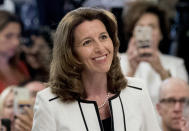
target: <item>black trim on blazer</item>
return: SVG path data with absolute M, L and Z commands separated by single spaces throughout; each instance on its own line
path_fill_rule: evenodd
M 96 101 L 87 100 L 81 99 L 79 97 L 78 102 L 83 103 L 90 103 L 94 104 L 95 109 L 98 120 L 101 131 L 104 131 L 100 117 L 100 116 L 97 103 L 96 102 Z
M 95 101 L 82 99 L 79 98 L 78 101 L 82 103 L 93 103 L 93 104 L 97 102 Z
M 50 102 L 54 100 L 59 98 L 59 96 L 56 96 L 56 97 L 49 99 L 49 103 Z
M 80 102 L 78 101 L 79 106 L 82 116 L 85 126 L 87 131 L 89 131 L 88 126 L 87 126 L 85 118 L 83 112 Z
M 124 124 L 124 130 L 126 131 L 126 125 L 125 114 L 123 105 L 120 95 L 119 98 L 121 104 L 123 116 Z
M 85 103 L 93 103 L 96 111 L 97 116 L 99 123 L 99 124 L 101 131 L 104 131 L 102 121 L 101 121 L 99 112 L 97 103 L 95 102 L 97 101 L 94 101 L 82 99 L 80 99 L 79 97 L 78 102 Z M 110 101 L 118 97 L 119 97 L 120 93 L 119 91 L 117 94 L 112 97 L 108 99 L 108 100 L 110 104 Z M 112 118 L 112 124 L 113 122 L 112 129 L 113 129 L 114 129 L 113 116 L 111 116 Z M 112 113 L 112 109 L 110 109 L 111 111 Z M 110 108 L 112 108 L 111 105 Z M 115 130 L 113 130 L 111 130 L 113 131 Z
M 119 92 L 110 98 L 108 99 L 111 100 L 112 100 L 116 98 L 120 95 L 120 92 Z
M 112 105 L 111 100 L 109 100 L 109 104 L 111 115 L 111 131 L 114 131 L 114 121 L 113 116 Z
M 140 90 L 141 90 L 143 89 L 138 87 L 127 85 L 128 87 Z
M 97 103 L 95 102 L 94 104 L 97 116 L 99 123 L 99 125 L 101 129 L 101 131 L 104 131 L 103 125 L 101 120 L 100 117 L 100 116 Z

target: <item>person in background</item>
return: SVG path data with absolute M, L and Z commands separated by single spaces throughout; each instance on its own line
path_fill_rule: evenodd
M 11 121 L 11 131 L 14 131 L 14 111 L 13 107 L 14 99 L 14 94 L 13 89 L 16 87 L 14 86 L 10 86 L 5 89 L 3 91 L 0 95 L 0 118 L 3 119 L 7 119 Z
M 186 69 L 184 63 L 183 59 L 173 56 L 162 54 L 160 50 L 160 43 L 163 48 L 166 48 L 168 37 L 168 32 L 167 28 L 165 12 L 156 5 L 152 3 L 148 2 L 131 2 L 128 11 L 127 9 L 125 14 L 123 11 L 123 19 L 125 26 L 125 31 L 128 42 L 128 50 L 124 53 L 120 53 L 120 61 L 122 70 L 125 76 L 130 76 L 130 77 L 134 76 L 143 79 L 147 85 L 152 101 L 155 105 L 158 99 L 158 92 L 160 85 L 162 81 L 172 76 L 174 77 L 178 77 L 188 82 L 188 77 Z M 146 44 L 145 47 L 141 45 Z
M 8 12 L 4 11 L 0 11 L 0 56 L 0 92 L 3 92 L 1 91 L 7 87 L 5 86 L 13 85 L 17 85 L 22 82 L 30 78 L 27 68 L 23 62 L 19 59 L 19 48 L 21 32 L 21 23 L 19 19 L 14 15 Z
M 156 106 L 158 112 L 161 118 L 162 128 L 163 131 L 182 131 L 181 128 L 181 124 L 183 109 L 184 106 L 183 106 L 187 99 L 189 99 L 189 85 L 185 81 L 178 78 L 171 78 L 167 79 L 163 82 L 162 83 L 159 92 L 159 101 Z
M 35 101 L 37 93 L 38 92 L 44 89 L 45 87 L 44 83 L 43 83 L 39 81 L 31 81 L 27 83 L 24 87 L 29 89 L 31 98 L 32 103 L 31 101 L 32 105 L 36 104 L 35 103 Z
M 33 119 L 33 108 L 35 101 L 37 92 L 43 90 L 45 88 L 43 83 L 39 81 L 31 81 L 25 84 L 24 88 L 28 88 L 30 93 L 31 106 L 30 108 L 26 107 L 24 107 L 24 109 L 25 113 L 23 114 L 17 114 L 16 117 L 14 125 L 15 130 L 18 131 L 31 131 L 32 127 Z
M 181 129 L 181 131 L 189 131 L 189 99 L 187 99 L 184 105 L 183 110 L 183 117 L 180 123 Z
M 101 131 L 99 130 L 108 131 L 119 131 L 123 130 L 134 131 L 160 131 L 155 116 L 154 110 L 147 91 L 144 84 L 141 80 L 133 78 L 125 78 L 121 71 L 119 60 L 117 55 L 119 46 L 117 23 L 114 15 L 108 11 L 101 9 L 91 8 L 79 8 L 68 13 L 60 22 L 54 36 L 53 55 L 50 70 L 50 79 L 48 83 L 48 88 L 45 89 L 37 94 L 34 110 L 34 117 L 32 131 L 61 131 L 65 130 L 70 131 L 79 131 L 90 130 Z
M 24 86 L 19 88 L 28 88 L 30 93 L 30 102 L 31 106 L 29 107 L 24 107 L 24 113 L 20 114 L 16 114 L 14 110 L 14 88 L 17 86 L 10 86 L 8 87 L 4 90 L 3 91 L 0 96 L 0 118 L 5 119 L 7 119 L 11 121 L 11 131 L 25 131 L 29 130 L 30 131 L 32 129 L 33 117 L 33 105 L 34 105 L 37 92 L 42 90 L 43 88 L 44 90 L 44 85 L 39 81 L 30 81 Z
M 31 76 L 32 80 L 42 81 L 43 82 L 47 82 L 48 80 L 49 72 L 49 68 L 51 57 L 51 51 L 53 46 L 52 43 L 53 39 L 52 41 L 51 31 L 49 28 L 45 27 L 41 27 L 40 29 L 33 31 L 30 35 L 28 40 L 29 42 L 22 45 L 23 52 L 22 55 L 23 56 L 22 58 L 27 65 L 28 68 Z

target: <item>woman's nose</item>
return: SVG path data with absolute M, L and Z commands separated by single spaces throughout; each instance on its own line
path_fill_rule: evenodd
M 95 41 L 95 45 L 94 43 L 95 49 L 96 51 L 100 51 L 104 49 L 103 43 L 102 42 L 98 40 L 99 41 Z
M 12 43 L 15 47 L 19 45 L 20 43 L 20 39 L 16 37 L 13 39 L 12 38 Z

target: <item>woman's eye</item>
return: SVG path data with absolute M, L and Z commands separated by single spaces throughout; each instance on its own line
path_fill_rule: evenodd
M 91 40 L 88 40 L 83 42 L 83 46 L 88 46 L 91 42 Z
M 106 35 L 102 35 L 101 38 L 103 40 L 107 39 L 109 37 Z
M 13 36 L 13 34 L 9 33 L 10 34 L 6 34 L 6 38 L 9 39 L 11 39 Z
M 12 108 L 13 106 L 13 104 L 9 104 L 4 107 L 8 108 Z

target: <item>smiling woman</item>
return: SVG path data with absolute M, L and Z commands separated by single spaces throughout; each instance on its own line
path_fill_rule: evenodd
M 83 71 L 83 73 L 87 73 L 88 72 L 92 73 L 99 72 L 108 72 L 110 68 L 112 62 L 113 56 L 113 44 L 111 38 L 110 38 L 105 26 L 104 25 L 100 20 L 93 20 L 91 21 L 85 21 L 78 26 L 76 28 L 74 34 L 75 38 L 75 42 L 74 43 L 76 47 L 75 48 L 76 55 L 78 56 L 79 60 L 83 63 L 85 67 L 84 66 L 85 71 Z
M 85 8 L 79 8 L 68 13 L 60 22 L 55 35 L 52 63 L 51 62 L 49 86 L 37 95 L 36 102 L 34 108 L 34 121 L 32 131 L 65 131 L 63 130 L 72 131 L 127 131 L 160 131 L 158 126 L 150 99 L 142 81 L 132 78 L 125 78 L 122 73 L 120 68 L 119 59 L 117 55 L 119 46 L 119 42 L 117 34 L 117 23 L 113 14 L 103 9 Z

